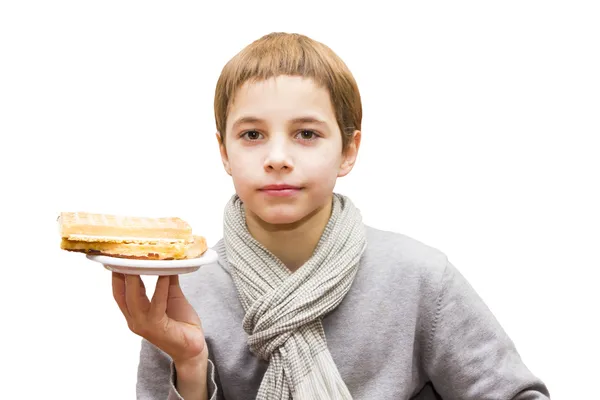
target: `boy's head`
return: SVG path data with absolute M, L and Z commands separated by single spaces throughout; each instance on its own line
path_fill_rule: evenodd
M 230 108 L 240 87 L 248 81 L 255 82 L 283 75 L 298 76 L 311 79 L 319 86 L 327 90 L 334 109 L 336 120 L 342 136 L 343 149 L 345 150 L 352 139 L 354 132 L 361 130 L 362 108 L 360 93 L 354 78 L 345 63 L 327 46 L 304 35 L 276 32 L 264 36 L 247 46 L 226 64 L 217 83 L 214 102 L 214 107 L 217 131 L 224 138 L 227 132 L 227 122 Z
M 236 191 L 244 203 L 248 218 L 261 225 L 297 224 L 316 216 L 323 221 L 328 218 L 336 179 L 349 173 L 353 166 L 360 143 L 360 129 L 362 113 L 359 91 L 351 73 L 339 57 L 325 45 L 299 34 L 274 33 L 265 36 L 249 45 L 226 64 L 218 81 L 215 96 L 215 113 L 218 139 L 225 169 L 232 177 Z

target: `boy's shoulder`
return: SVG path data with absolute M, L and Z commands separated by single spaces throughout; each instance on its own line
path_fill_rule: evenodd
M 439 283 L 448 265 L 448 257 L 443 251 L 416 239 L 403 233 L 384 230 L 366 226 L 367 240 L 367 248 L 363 257 L 362 262 L 365 269 L 378 272 L 385 276 L 395 276 L 410 277 L 420 280 L 428 280 Z

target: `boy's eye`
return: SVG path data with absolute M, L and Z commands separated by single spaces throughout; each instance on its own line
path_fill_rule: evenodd
M 300 139 L 305 140 L 314 140 L 317 136 L 315 132 L 311 130 L 303 130 L 299 132 L 299 135 Z
M 259 139 L 261 134 L 258 132 L 254 130 L 250 130 L 252 131 L 247 131 L 242 134 L 242 137 L 246 137 L 249 140 L 257 140 Z

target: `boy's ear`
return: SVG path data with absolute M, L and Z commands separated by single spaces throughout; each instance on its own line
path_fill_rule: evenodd
M 361 132 L 357 130 L 354 132 L 351 140 L 343 154 L 342 161 L 338 175 L 338 177 L 342 177 L 347 175 L 352 169 L 356 161 L 361 141 Z
M 231 170 L 225 144 L 221 135 L 218 131 L 216 135 L 223 164 L 225 170 L 227 174 L 231 176 Z

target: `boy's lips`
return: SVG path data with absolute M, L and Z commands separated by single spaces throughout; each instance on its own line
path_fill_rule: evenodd
M 301 190 L 301 187 L 291 185 L 283 184 L 277 184 L 273 185 L 268 185 L 261 188 L 260 191 L 265 194 L 271 196 L 282 197 L 286 197 L 291 196 L 297 193 Z

